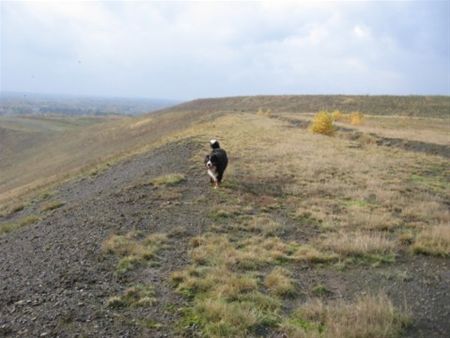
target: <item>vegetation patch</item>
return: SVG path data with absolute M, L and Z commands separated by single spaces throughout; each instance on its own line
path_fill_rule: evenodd
M 248 219 L 243 221 L 239 228 L 239 229 L 247 231 L 261 234 L 265 236 L 271 236 L 276 234 L 279 229 L 283 228 L 281 224 L 277 222 L 267 215 L 260 215 L 256 216 L 253 216 Z
M 290 276 L 290 272 L 282 267 L 275 267 L 265 278 L 264 283 L 265 285 L 271 293 L 281 296 L 291 295 L 295 293 L 295 287 L 292 280 Z
M 310 130 L 314 133 L 317 133 L 325 135 L 331 135 L 334 133 L 335 129 L 333 125 L 333 120 L 332 115 L 325 111 L 321 111 L 315 115 L 310 126 Z
M 24 226 L 26 226 L 35 223 L 40 220 L 40 218 L 34 215 L 30 215 L 21 218 L 15 221 L 6 223 L 0 224 L 0 235 L 8 233 L 13 231 Z
M 239 260 L 239 252 L 226 236 L 208 234 L 193 239 L 191 243 L 194 248 L 190 253 L 194 264 L 184 270 L 172 273 L 172 280 L 178 292 L 193 300 L 193 306 L 184 310 L 183 317 L 180 323 L 181 329 L 185 330 L 194 325 L 199 327 L 204 335 L 210 337 L 247 337 L 261 328 L 274 327 L 280 320 L 280 312 L 281 303 L 278 298 L 265 295 L 259 291 L 260 281 L 256 274 L 244 271 L 236 270 L 236 265 Z
M 327 304 L 318 299 L 312 300 L 296 309 L 288 319 L 284 320 L 281 326 L 281 331 L 291 337 L 309 337 L 344 338 L 396 337 L 400 335 L 403 329 L 409 322 L 409 316 L 395 308 L 389 298 L 383 292 L 376 295 L 367 295 L 358 297 L 354 302 L 349 302 L 341 300 L 331 302 Z
M 322 263 L 336 261 L 339 257 L 338 255 L 332 252 L 326 250 L 322 251 L 310 245 L 305 244 L 298 246 L 291 258 L 295 261 L 301 262 Z
M 41 207 L 41 210 L 42 212 L 49 211 L 59 208 L 65 205 L 65 202 L 61 201 L 52 201 L 45 204 Z
M 417 238 L 412 247 L 414 252 L 428 255 L 448 257 L 450 256 L 450 225 L 438 225 L 429 227 L 423 230 L 418 234 Z
M 172 173 L 174 174 L 170 174 L 157 177 L 150 181 L 150 184 L 157 186 L 175 186 L 185 181 L 185 175 L 176 173 Z
M 384 234 L 372 232 L 341 232 L 337 233 L 330 233 L 316 243 L 322 248 L 333 251 L 341 257 L 346 258 L 354 259 L 367 260 L 376 264 L 384 262 L 390 262 L 394 261 L 395 254 L 394 250 L 396 245 L 395 241 L 388 239 Z
M 326 286 L 322 284 L 317 284 L 319 285 L 314 286 L 311 291 L 314 296 L 319 297 L 328 295 L 332 293 Z
M 355 229 L 379 230 L 384 231 L 391 230 L 397 227 L 399 222 L 389 213 L 385 211 L 377 209 L 372 210 L 365 208 L 354 207 L 350 209 L 347 215 L 347 225 Z
M 223 207 L 212 210 L 209 214 L 209 218 L 216 222 L 221 221 L 225 221 L 225 220 L 233 218 L 241 214 L 240 208 L 239 207 L 227 206 L 223 206 Z
M 140 233 L 132 232 L 125 235 L 113 235 L 104 242 L 102 248 L 104 252 L 114 254 L 121 257 L 116 267 L 116 272 L 118 275 L 122 275 L 131 270 L 155 257 L 156 253 L 163 248 L 167 240 L 167 236 L 165 234 L 159 233 L 152 234 L 142 238 Z
M 113 308 L 138 307 L 147 307 L 152 306 L 156 302 L 154 288 L 150 285 L 143 285 L 142 284 L 126 289 L 121 295 L 110 297 L 107 302 L 107 306 Z

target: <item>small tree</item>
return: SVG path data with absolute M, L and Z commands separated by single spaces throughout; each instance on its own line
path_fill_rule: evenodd
M 310 129 L 313 133 L 318 133 L 326 135 L 332 135 L 334 132 L 333 120 L 332 115 L 325 111 L 321 111 L 314 116 Z

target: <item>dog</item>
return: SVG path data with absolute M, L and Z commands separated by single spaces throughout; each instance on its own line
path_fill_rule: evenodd
M 208 176 L 209 174 L 211 184 L 214 184 L 214 188 L 218 188 L 221 182 L 226 168 L 228 164 L 228 159 L 226 151 L 220 147 L 219 141 L 213 139 L 209 142 L 212 149 L 210 154 L 205 156 L 204 163 L 207 170 Z

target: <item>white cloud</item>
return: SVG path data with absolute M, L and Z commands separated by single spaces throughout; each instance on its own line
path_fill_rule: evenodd
M 370 32 L 368 28 L 364 26 L 356 25 L 353 28 L 353 32 L 355 35 L 357 37 L 362 39 L 370 37 Z
M 443 61 L 448 53 L 449 31 L 435 31 L 435 18 L 409 28 L 409 21 L 424 10 L 409 4 L 326 2 L 288 2 L 231 3 L 218 2 L 157 3 L 149 2 L 2 3 L 2 89 L 130 96 L 190 97 L 267 93 L 403 93 L 414 92 L 414 74 L 420 64 L 425 73 L 430 92 L 449 93 L 445 75 L 449 73 L 449 64 Z M 425 53 L 416 46 L 433 46 L 435 39 L 426 38 L 440 33 L 442 45 L 436 53 L 432 47 Z M 412 36 L 420 36 L 422 42 L 405 44 Z M 405 27 L 418 31 L 405 35 Z M 382 12 L 386 8 L 393 12 L 392 17 Z M 448 27 L 449 14 L 439 19 L 446 21 Z

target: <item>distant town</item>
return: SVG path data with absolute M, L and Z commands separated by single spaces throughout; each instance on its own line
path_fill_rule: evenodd
M 140 98 L 117 98 L 97 97 L 58 95 L 52 95 L 28 93 L 6 92 L 0 94 L 0 115 L 68 115 L 138 115 L 162 109 L 179 103 L 179 101 L 162 99 Z

